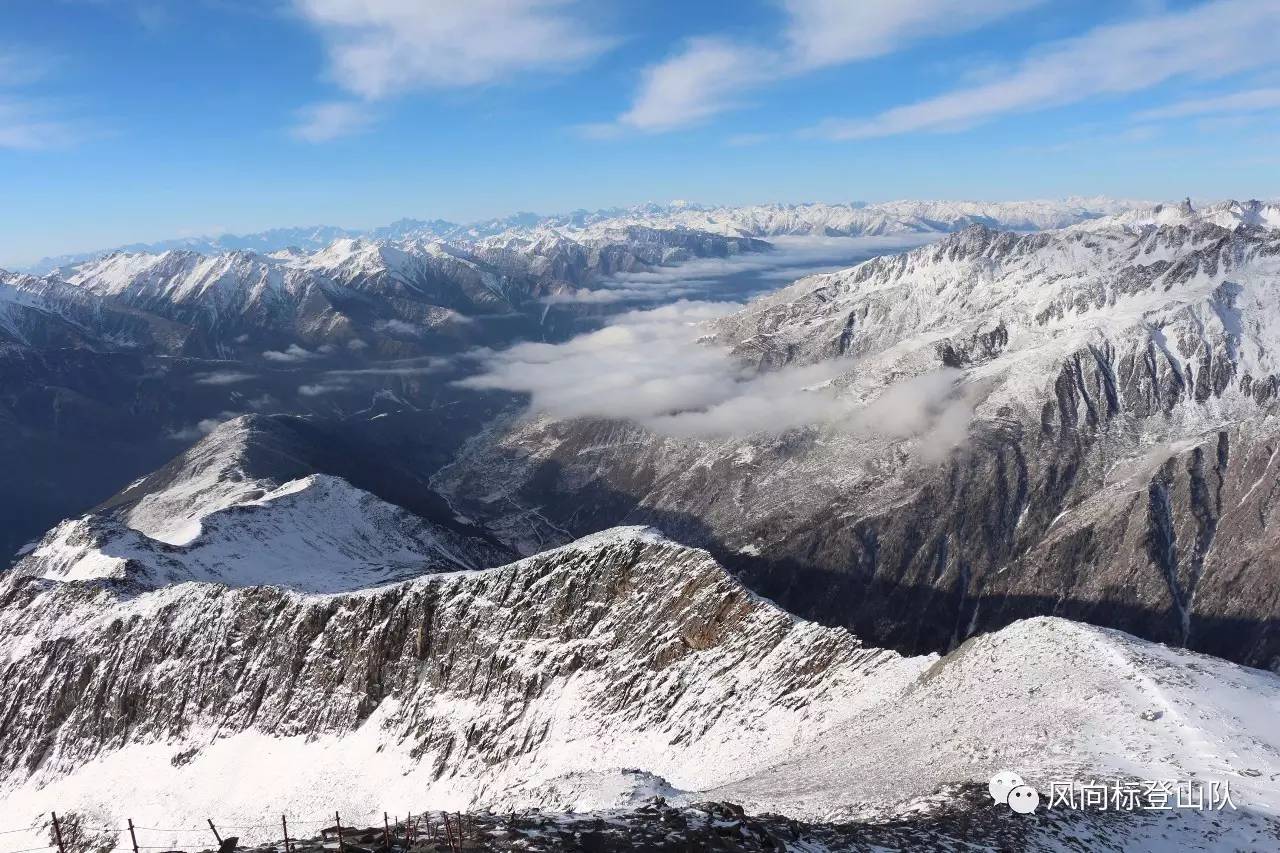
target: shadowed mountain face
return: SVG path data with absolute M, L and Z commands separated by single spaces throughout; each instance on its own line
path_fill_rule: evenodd
M 592 830 L 574 817 L 526 824 L 531 837 L 699 843 L 734 833 L 765 850 L 789 843 L 847 848 L 995 845 L 1148 850 L 1254 846 L 1276 829 L 1278 675 L 1079 622 L 1092 622 L 1259 666 L 1278 668 L 1280 244 L 1271 207 L 1232 204 L 1139 211 L 1027 236 L 974 227 L 915 251 L 808 278 L 740 308 L 646 313 L 680 319 L 676 336 L 644 338 L 630 313 L 592 337 L 564 339 L 609 317 L 580 310 L 604 275 L 669 284 L 671 259 L 736 255 L 748 234 L 880 227 L 890 207 L 653 211 L 625 222 L 578 222 L 574 238 L 537 228 L 450 247 L 343 240 L 313 254 L 114 256 L 80 266 L 66 282 L 9 277 L 0 306 L 0 439 L 17 495 L 60 496 L 75 481 L 80 501 L 0 575 L 0 809 L 32 824 L 53 809 L 104 825 L 187 826 L 213 815 L 259 834 L 264 801 L 290 815 L 386 810 L 389 791 L 414 791 L 424 807 L 591 811 Z M 1018 771 L 1033 785 L 1098 778 L 1228 780 L 1239 809 L 1165 817 L 1054 810 L 1022 821 L 980 787 L 997 771 Z M 716 396 L 670 404 L 661 391 L 692 375 L 712 378 Z M 678 377 L 653 374 L 655 339 L 676 347 Z M 538 385 L 474 381 L 516 361 Z M 508 344 L 533 327 L 541 342 L 499 353 L 472 343 Z M 576 381 L 573 417 L 544 392 Z M 945 224 L 979 216 L 964 205 L 928 210 Z M 1042 223 L 1055 212 L 1029 204 L 999 213 Z M 773 407 L 812 413 L 776 430 Z M 639 422 L 608 417 L 624 396 Z M 566 325 L 548 318 L 564 294 Z
M 550 304 L 547 299 L 596 288 L 611 275 L 648 270 L 700 257 L 723 258 L 770 250 L 769 244 L 746 237 L 626 224 L 566 236 L 552 231 L 452 243 L 435 240 L 338 239 L 306 252 L 290 250 L 268 255 L 240 249 L 212 255 L 177 249 L 156 253 L 118 253 L 66 266 L 43 278 L 0 272 L 0 491 L 12 496 L 0 513 L 0 554 L 9 555 L 64 517 L 83 511 L 159 465 L 217 424 L 240 414 L 288 412 L 337 423 L 383 417 L 388 422 L 355 426 L 401 446 L 413 443 L 404 464 L 428 472 L 491 415 L 497 395 L 459 392 L 448 384 L 464 366 L 449 360 L 475 346 L 501 346 L 514 340 L 562 337 L 600 311 L 587 303 Z
M 895 415 L 880 403 L 914 380 L 927 379 L 935 397 L 895 403 L 923 414 L 908 431 L 836 423 L 763 436 L 679 438 L 604 419 L 498 418 L 512 396 L 453 386 L 477 367 L 466 358 L 431 356 L 386 332 L 376 347 L 409 354 L 379 359 L 361 347 L 297 345 L 219 361 L 14 345 L 5 350 L 6 447 L 15 488 L 28 493 L 8 543 L 15 549 L 66 516 L 110 495 L 218 423 L 238 413 L 284 411 L 307 415 L 293 429 L 326 430 L 331 460 L 320 468 L 391 504 L 439 520 L 458 511 L 518 552 L 533 552 L 618 523 L 644 522 L 709 550 L 760 591 L 794 611 L 904 651 L 946 650 L 970 635 L 1037 613 L 1064 614 L 1267 667 L 1277 655 L 1274 537 L 1276 462 L 1277 243 L 1268 206 L 1235 203 L 1202 210 L 1163 208 L 1090 221 L 1066 230 L 1019 235 L 975 227 L 924 248 L 802 281 L 705 327 L 708 345 L 724 348 L 745 368 L 768 372 L 833 365 L 835 394 L 853 408 Z M 390 304 L 423 284 L 420 264 L 463 263 L 451 253 L 346 241 L 307 257 L 194 259 L 115 257 L 84 266 L 78 298 L 152 316 L 147 333 L 189 327 L 134 307 L 159 299 L 179 313 L 216 302 L 225 289 L 254 298 L 301 293 L 293 285 L 317 269 Z M 515 233 L 478 242 L 470 257 L 562 281 L 649 260 L 660 262 L 673 250 L 716 254 L 727 246 L 702 232 L 667 233 L 633 225 L 604 227 L 574 241 L 549 233 Z M 408 477 L 389 495 L 365 484 L 364 467 L 398 468 Z M 431 477 L 454 509 L 432 515 L 414 502 Z M 23 306 L 66 289 L 23 279 Z M 226 277 L 242 263 L 263 270 L 261 279 Z M 68 504 L 66 483 L 81 482 L 80 504 Z
M 1261 666 L 1280 666 L 1279 466 L 1276 387 L 1280 376 L 1280 232 L 1261 222 L 1258 205 L 1228 205 L 1203 211 L 1167 209 L 1023 237 L 976 227 L 914 252 L 872 260 L 845 272 L 813 277 L 755 302 L 705 329 L 741 360 L 770 372 L 808 365 L 840 365 L 833 392 L 876 417 L 752 438 L 679 437 L 603 419 L 517 418 L 486 431 L 437 477 L 437 485 L 469 516 L 497 515 L 490 529 L 526 550 L 617 523 L 647 523 L 710 550 L 757 590 L 805 617 L 847 627 L 870 641 L 911 652 L 946 650 L 971 635 L 1033 614 L 1055 614 L 1116 627 Z M 927 399 L 899 393 L 918 377 L 944 389 Z M 911 430 L 894 429 L 906 414 Z

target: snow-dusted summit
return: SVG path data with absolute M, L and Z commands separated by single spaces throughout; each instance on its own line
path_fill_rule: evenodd
M 453 520 L 445 505 L 433 505 L 428 490 L 415 495 L 417 513 L 366 491 L 333 472 L 340 472 L 388 495 L 402 496 L 413 484 L 397 483 L 395 473 L 378 472 L 378 464 L 353 459 L 344 465 L 335 457 L 343 449 L 329 446 L 324 435 L 298 419 L 243 417 L 226 422 L 163 469 L 139 481 L 91 513 L 63 522 L 27 549 L 12 572 L 59 582 L 109 581 L 124 588 L 151 588 L 187 581 L 206 581 L 240 587 L 266 584 L 313 593 L 362 589 L 431 572 L 477 569 L 503 560 L 508 553 L 475 531 Z

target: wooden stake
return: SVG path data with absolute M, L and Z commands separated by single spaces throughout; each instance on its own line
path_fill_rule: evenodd
M 389 852 L 391 846 L 388 815 L 384 811 L 384 845 Z
M 451 851 L 456 851 L 456 845 L 449 815 L 447 812 L 442 812 L 444 823 L 444 828 L 448 844 Z
M 65 853 L 65 851 L 59 822 L 56 813 L 51 812 L 52 822 L 56 841 L 59 853 Z
M 211 819 L 207 819 L 208 824 L 214 835 L 220 848 L 222 844 L 222 840 L 216 828 L 216 827 Z
M 340 853 L 344 850 L 342 828 L 339 813 L 335 811 L 335 823 L 337 831 L 338 841 L 338 849 Z
M 127 821 L 129 833 L 131 838 L 132 846 L 134 853 L 139 853 L 139 846 L 137 842 L 134 824 L 132 820 L 128 819 Z
M 287 818 L 283 813 L 281 817 L 284 842 L 286 849 L 286 853 L 292 853 L 291 845 L 287 827 Z

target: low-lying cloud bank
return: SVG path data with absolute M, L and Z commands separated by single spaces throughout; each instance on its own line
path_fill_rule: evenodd
M 678 302 L 654 310 L 623 313 L 609 326 L 561 344 L 523 343 L 501 351 L 484 350 L 476 354 L 482 371 L 457 383 L 473 389 L 499 389 L 530 394 L 530 411 L 560 418 L 597 417 L 632 420 L 656 432 L 681 437 L 718 437 L 783 431 L 815 424 L 856 433 L 889 437 L 929 436 L 929 447 L 950 448 L 965 438 L 972 406 L 956 386 L 960 371 L 945 369 L 899 381 L 865 402 L 857 399 L 835 380 L 856 370 L 856 363 L 845 359 L 762 372 L 735 359 L 728 350 L 705 339 L 704 323 L 737 309 L 732 303 Z
M 711 299 L 718 301 L 742 298 L 765 289 L 773 289 L 779 281 L 793 280 L 808 275 L 841 269 L 879 255 L 896 253 L 933 241 L 944 235 L 930 233 L 864 237 L 788 236 L 770 237 L 774 251 L 742 254 L 724 258 L 701 258 L 649 271 L 619 274 L 601 283 L 600 287 L 567 292 L 546 297 L 546 302 L 601 304 L 632 302 Z M 740 275 L 749 280 L 734 283 L 732 277 Z

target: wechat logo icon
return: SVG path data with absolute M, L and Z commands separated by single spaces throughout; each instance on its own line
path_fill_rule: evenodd
M 1021 776 L 1009 771 L 1001 771 L 990 779 L 988 789 L 994 801 L 998 804 L 1006 804 L 1014 811 L 1021 814 L 1032 814 L 1039 805 L 1040 798 L 1035 788 L 1025 783 Z

